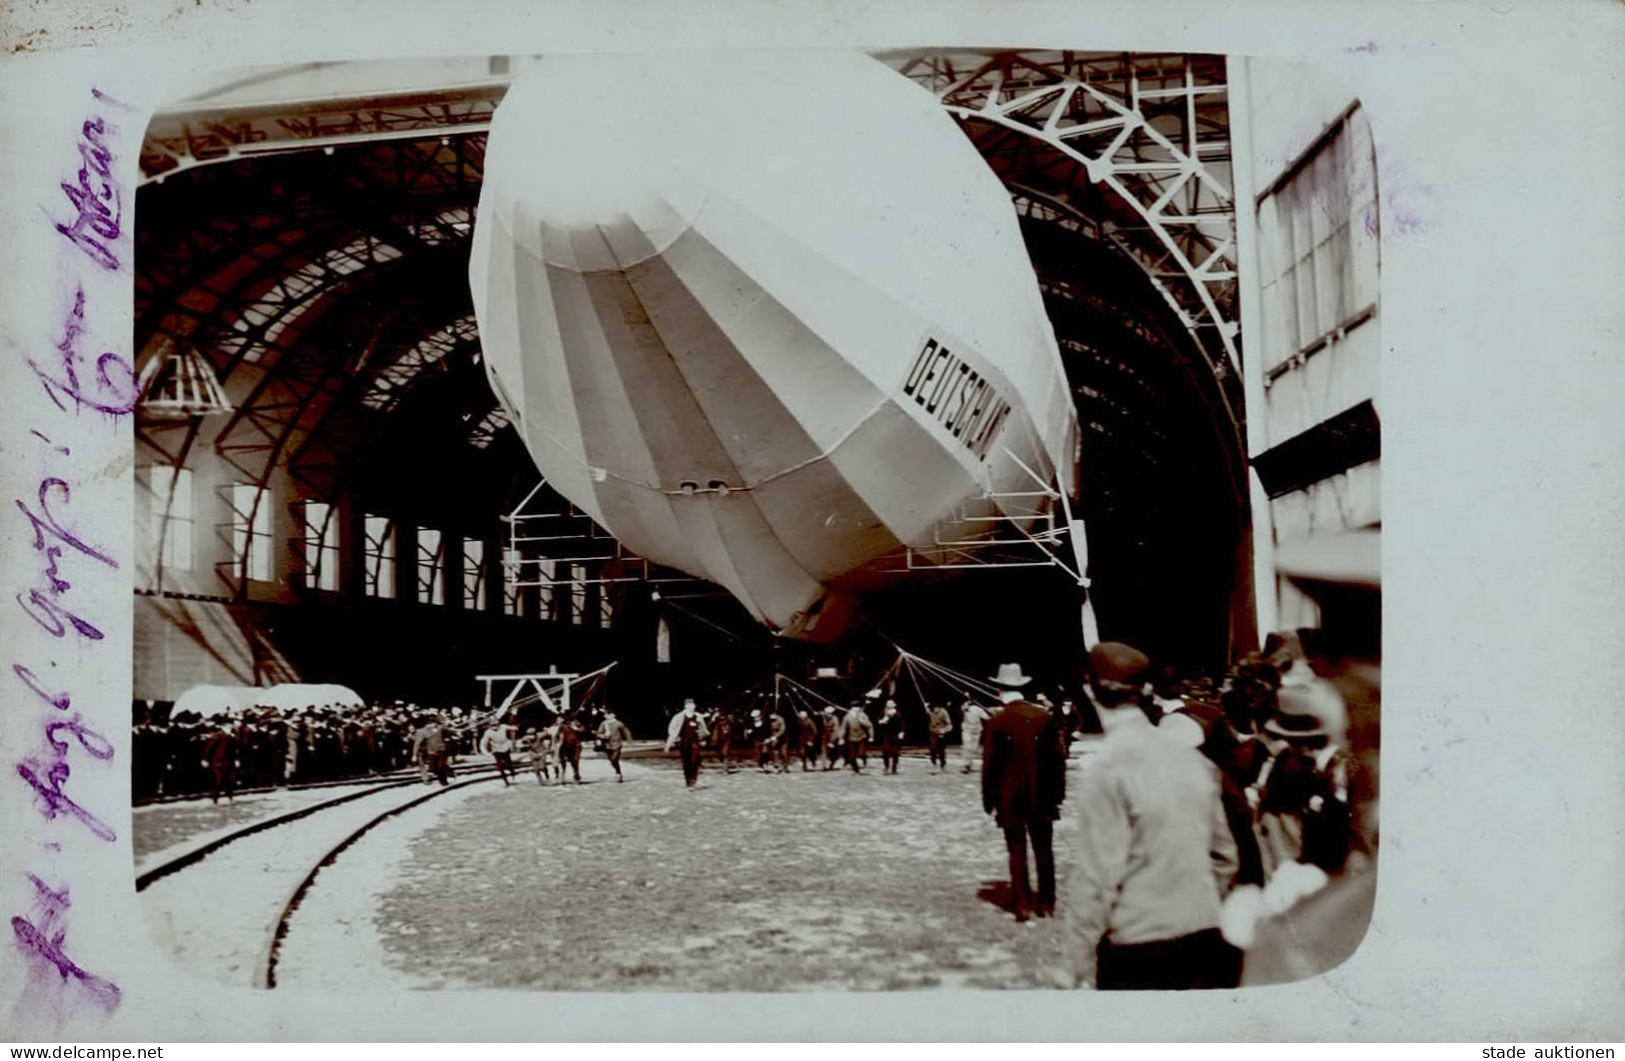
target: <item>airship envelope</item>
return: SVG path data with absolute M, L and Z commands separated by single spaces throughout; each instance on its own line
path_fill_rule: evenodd
M 494 116 L 469 273 L 490 382 L 548 483 L 639 555 L 727 587 L 759 620 L 792 636 L 823 638 L 835 633 L 857 592 L 908 545 L 927 546 L 966 508 L 1031 515 L 1038 477 L 1072 489 L 1077 423 L 1058 353 L 1007 191 L 930 94 L 869 57 L 856 53 L 739 52 L 545 58 L 516 81 Z M 998 525 L 996 520 L 957 527 L 960 538 Z

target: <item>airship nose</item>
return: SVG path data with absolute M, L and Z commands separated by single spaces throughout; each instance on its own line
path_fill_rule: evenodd
M 487 167 L 520 177 L 503 182 L 501 197 L 489 205 L 508 223 L 523 247 L 549 263 L 585 273 L 627 268 L 662 252 L 690 227 L 705 199 L 705 188 L 683 171 L 680 146 L 670 142 L 671 123 L 659 120 L 651 105 L 596 97 L 592 106 L 561 106 L 548 89 L 557 90 L 556 79 L 520 79 L 495 116 Z M 502 136 L 505 126 L 522 120 L 525 125 Z M 618 114 L 616 122 L 604 121 L 605 107 Z

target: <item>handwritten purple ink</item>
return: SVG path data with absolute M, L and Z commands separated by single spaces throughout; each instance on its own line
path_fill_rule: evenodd
M 52 889 L 33 873 L 27 873 L 28 878 L 35 884 L 40 912 L 37 923 L 21 916 L 12 917 L 11 922 L 18 947 L 25 954 L 54 965 L 63 982 L 76 979 L 106 1011 L 112 1013 L 122 1000 L 122 991 L 111 981 L 88 972 L 69 958 L 65 952 L 66 931 L 64 913 L 71 906 L 68 888 Z
M 68 594 L 86 576 L 69 569 L 76 561 L 82 570 L 120 569 L 111 552 L 89 541 L 68 513 L 73 491 L 68 479 L 47 473 L 41 478 L 32 504 L 17 498 L 14 503 L 33 533 L 32 546 L 41 555 L 40 584 L 15 594 L 19 608 L 52 637 L 63 638 L 70 629 L 94 643 L 105 637 L 95 622 L 78 614 Z M 31 666 L 14 661 L 11 672 L 49 709 L 42 715 L 43 746 L 14 763 L 15 775 L 31 788 L 43 819 L 74 818 L 101 841 L 116 842 L 117 832 L 67 793 L 72 754 L 81 753 L 99 767 L 113 760 L 116 746 L 77 711 L 69 713 L 73 698 L 68 690 L 51 691 Z M 113 172 L 117 156 L 111 143 L 119 129 L 94 113 L 79 127 L 77 180 L 60 184 L 76 215 L 70 223 L 47 214 L 55 230 L 99 269 L 119 271 L 117 247 L 123 236 L 124 193 Z M 55 358 L 28 360 L 45 394 L 60 412 L 77 415 L 88 409 L 115 421 L 133 412 L 140 392 L 131 361 L 110 350 L 98 355 L 89 369 L 79 347 L 87 326 L 86 295 L 80 283 L 55 344 Z M 53 888 L 30 872 L 36 891 L 36 909 L 10 919 L 18 949 L 30 960 L 34 982 L 55 972 L 63 982 L 77 981 L 94 1001 L 110 1012 L 119 1006 L 122 992 L 112 981 L 87 971 L 65 953 L 69 887 Z M 70 457 L 70 447 L 56 444 L 42 430 L 31 430 L 57 454 Z M 128 110 L 128 106 L 93 88 L 94 100 Z M 62 844 L 54 839 L 41 844 L 44 851 L 61 852 Z M 65 248 L 62 253 L 79 260 L 75 252 Z
M 52 440 L 36 429 L 30 429 L 31 433 L 64 455 L 70 455 L 70 451 L 68 447 L 64 446 L 56 446 Z
M 111 171 L 115 157 L 106 144 L 105 136 L 118 130 L 98 116 L 83 122 L 78 147 L 81 163 L 73 183 L 63 181 L 59 185 L 77 214 L 71 224 L 52 220 L 56 230 L 90 257 L 95 264 L 108 271 L 119 271 L 119 258 L 109 244 L 116 244 L 122 233 L 123 192 Z
M 49 477 L 41 481 L 36 497 L 38 508 L 37 512 L 20 500 L 13 500 L 34 530 L 33 548 L 44 554 L 44 589 L 36 588 L 17 596 L 19 606 L 40 626 L 56 637 L 64 637 L 69 626 L 90 640 L 100 640 L 104 635 L 94 624 L 73 613 L 57 600 L 73 585 L 62 575 L 60 565 L 65 547 L 115 569 L 120 565 L 110 556 L 62 527 L 52 509 L 51 495 L 58 495 L 64 505 L 71 499 L 71 488 L 64 479 Z
M 85 297 L 81 286 L 76 291 L 74 303 L 64 323 L 63 334 L 55 348 L 60 356 L 62 376 L 53 375 L 31 358 L 28 363 L 40 380 L 52 402 L 63 411 L 69 409 L 63 399 L 71 399 L 77 409 L 88 408 L 116 418 L 133 412 L 139 398 L 137 377 L 131 364 L 116 353 L 104 352 L 96 360 L 96 381 L 101 393 L 94 396 L 87 393 L 82 384 L 77 366 L 84 359 L 78 350 L 78 340 L 84 329 Z
M 21 664 L 13 664 L 12 672 L 41 699 L 56 710 L 67 710 L 71 703 L 69 695 L 65 692 L 52 695 L 45 690 L 39 679 L 31 669 Z
M 17 774 L 33 788 L 40 801 L 41 814 L 48 820 L 53 820 L 63 812 L 80 821 L 98 838 L 110 842 L 117 840 L 117 833 L 70 797 L 62 789 L 71 774 L 71 768 L 65 760 L 57 759 L 46 767 L 37 757 L 29 756 L 16 765 Z M 41 778 L 41 770 L 45 776 Z

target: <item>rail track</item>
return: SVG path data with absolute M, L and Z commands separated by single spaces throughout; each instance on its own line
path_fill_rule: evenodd
M 333 864 L 346 849 L 381 823 L 450 793 L 501 779 L 493 765 L 465 769 L 461 777 L 410 798 L 381 798 L 387 805 L 376 808 L 357 802 L 422 782 L 416 777 L 391 779 L 238 828 L 137 874 L 136 891 L 148 893 L 149 917 L 157 916 L 170 926 L 189 933 L 181 950 L 200 958 L 232 982 L 274 989 L 283 940 L 288 933 L 290 919 L 314 886 L 322 869 Z M 288 838 L 242 845 L 228 854 L 221 883 L 250 880 L 237 875 L 246 869 L 255 881 L 246 891 L 233 882 L 228 892 L 216 892 L 217 883 L 195 868 L 209 857 L 248 838 L 280 829 L 289 829 Z M 318 816 L 353 803 L 352 810 L 324 819 Z M 166 877 L 180 883 L 148 891 Z M 212 915 L 198 916 L 198 902 L 206 903 Z M 302 820 L 326 821 L 325 825 L 297 827 Z M 222 906 L 204 897 L 218 894 L 227 899 Z M 303 865 L 311 867 L 292 884 Z M 264 874 L 255 869 L 264 862 Z
M 322 802 L 274 816 L 230 832 L 140 873 L 136 877 L 136 892 L 142 892 L 158 880 L 194 865 L 221 848 L 250 836 L 306 818 L 326 810 L 388 790 L 422 783 L 417 774 L 406 777 L 399 777 L 350 792 Z M 483 765 L 464 768 L 463 775 L 478 774 L 480 779 L 496 776 L 495 767 Z
M 277 986 L 276 974 L 283 941 L 288 933 L 290 920 L 314 884 L 322 869 L 333 864 L 344 851 L 381 823 L 438 797 L 463 788 L 497 779 L 498 775 L 493 773 L 457 781 L 449 785 L 436 787 L 423 795 L 385 810 L 369 819 L 327 850 L 309 871 L 290 895 L 273 927 L 263 964 L 262 985 L 270 990 Z

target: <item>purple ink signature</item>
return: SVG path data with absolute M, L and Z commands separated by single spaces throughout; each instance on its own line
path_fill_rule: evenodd
M 14 498 L 40 559 L 36 584 L 15 594 L 18 607 L 53 639 L 65 638 L 70 630 L 92 645 L 104 640 L 104 632 L 71 596 L 77 582 L 121 567 L 109 550 L 93 542 L 70 512 L 74 486 L 58 468 L 45 468 L 31 502 Z M 71 692 L 51 689 L 31 665 L 14 661 L 11 673 L 44 704 L 40 746 L 15 763 L 15 775 L 31 789 L 46 823 L 64 816 L 79 822 L 99 841 L 116 842 L 116 831 L 66 792 L 76 755 L 92 766 L 106 766 L 115 758 L 115 746 L 72 706 Z M 50 218 L 52 226 L 99 269 L 117 272 L 120 267 L 117 249 L 123 233 L 124 192 L 114 173 L 117 126 L 93 112 L 79 128 L 77 180 L 60 184 L 76 215 L 70 223 Z M 82 283 L 76 289 L 50 364 L 27 359 L 44 393 L 59 412 L 76 417 L 87 408 L 115 422 L 133 412 L 140 392 L 130 360 L 110 350 L 98 355 L 91 370 L 79 348 L 87 326 L 87 299 Z M 34 983 L 42 978 L 76 982 L 94 1002 L 110 1013 L 123 997 L 118 985 L 83 968 L 66 954 L 69 885 L 54 888 L 29 871 L 35 890 L 34 910 L 11 918 L 16 945 L 29 964 Z M 34 427 L 33 433 L 50 447 L 46 463 L 71 458 L 71 451 Z M 93 88 L 97 104 L 132 109 Z M 63 844 L 55 839 L 41 845 L 46 852 L 61 852 Z
M 118 271 L 121 263 L 114 249 L 122 233 L 123 193 L 112 171 L 115 156 L 106 144 L 106 136 L 117 133 L 118 128 L 99 115 L 83 122 L 78 146 L 81 162 L 74 183 L 64 181 L 59 185 L 77 214 L 71 224 L 52 220 L 56 230 L 90 257 L 95 264 L 109 271 Z M 110 101 L 110 97 L 98 97 Z

